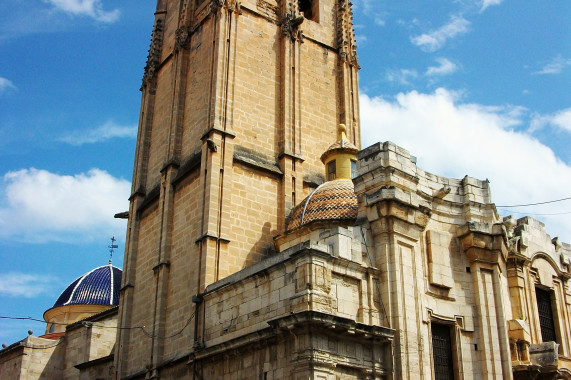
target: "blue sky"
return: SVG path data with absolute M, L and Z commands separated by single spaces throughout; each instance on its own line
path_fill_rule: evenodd
M 122 266 L 126 221 L 112 219 L 114 213 L 127 210 L 140 100 L 140 86 L 153 23 L 154 1 L 66 0 L 3 0 L 0 4 L 0 254 L 0 315 L 41 318 L 63 289 L 78 276 L 108 261 L 109 238 L 116 235 L 120 247 L 114 256 L 114 264 Z M 564 0 L 541 2 L 533 0 L 354 0 L 355 25 L 359 49 L 363 146 L 388 139 L 412 152 L 423 170 L 460 179 L 466 175 L 490 180 L 496 205 L 527 204 L 571 197 L 571 27 L 571 2 Z M 520 217 L 529 214 L 546 223 L 548 233 L 571 243 L 571 200 L 533 207 L 500 208 L 500 212 Z M 11 343 L 24 337 L 30 327 L 40 336 L 45 326 L 39 322 L 0 320 L 0 342 Z

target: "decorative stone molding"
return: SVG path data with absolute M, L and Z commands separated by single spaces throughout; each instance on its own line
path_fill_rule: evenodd
M 340 26 L 337 37 L 338 43 L 339 53 L 342 61 L 346 61 L 350 64 L 358 67 L 357 54 L 357 49 L 354 30 L 353 27 L 353 15 L 351 7 L 351 2 L 348 0 L 340 0 L 338 8 L 338 23 Z
M 160 65 L 160 58 L 164 35 L 163 20 L 159 18 L 156 21 L 153 29 L 151 43 L 149 50 L 143 77 L 143 81 L 141 89 L 148 88 L 150 89 L 151 93 L 154 92 L 154 89 L 157 72 Z
M 271 19 L 271 20 L 276 21 L 279 17 L 280 12 L 278 6 L 270 4 L 269 2 L 262 0 L 257 0 L 256 5 L 257 10 L 259 11 Z

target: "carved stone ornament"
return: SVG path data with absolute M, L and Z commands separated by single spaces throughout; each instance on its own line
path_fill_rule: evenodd
M 225 5 L 226 0 L 212 0 L 210 5 L 211 13 L 216 13 L 219 9 Z
M 293 42 L 295 39 L 302 40 L 302 33 L 299 27 L 304 21 L 304 16 L 297 14 L 297 15 L 293 12 L 288 12 L 290 13 L 285 13 L 282 19 L 282 34 L 285 36 L 289 36 Z
M 189 45 L 190 41 L 190 28 L 185 25 L 178 28 L 175 33 L 175 51 L 178 51 L 182 49 L 187 49 Z

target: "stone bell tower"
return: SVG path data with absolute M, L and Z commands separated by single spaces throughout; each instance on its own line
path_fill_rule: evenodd
M 197 296 L 209 285 L 260 261 L 273 252 L 273 237 L 285 231 L 286 219 L 292 208 L 324 181 L 320 157 L 336 136 L 336 126 L 341 123 L 347 125 L 347 139 L 360 148 L 357 71 L 358 67 L 350 0 L 158 0 L 150 49 L 143 77 L 139 127 L 133 177 L 119 317 L 119 330 L 115 354 L 115 378 L 159 378 L 166 362 L 173 366 L 199 348 L 208 332 L 204 327 L 204 316 L 195 312 Z M 177 378 L 186 378 L 182 369 Z

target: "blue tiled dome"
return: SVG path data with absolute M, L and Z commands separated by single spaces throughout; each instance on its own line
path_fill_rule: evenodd
M 121 284 L 122 270 L 110 264 L 96 268 L 73 281 L 61 294 L 52 308 L 68 305 L 75 305 L 79 304 L 86 305 L 105 305 L 114 306 L 119 304 L 119 292 Z

